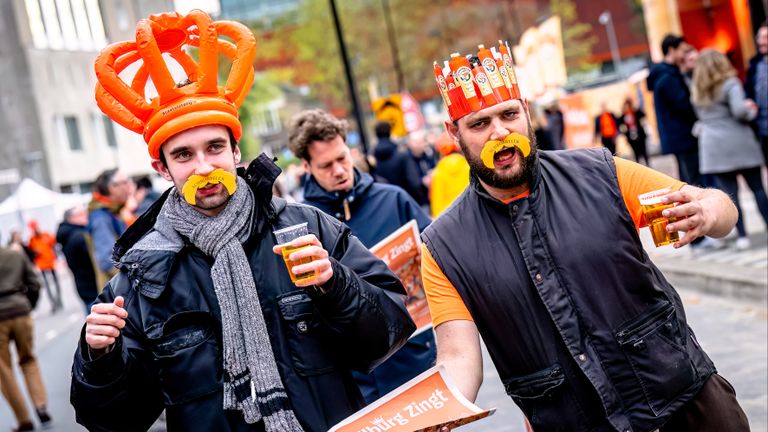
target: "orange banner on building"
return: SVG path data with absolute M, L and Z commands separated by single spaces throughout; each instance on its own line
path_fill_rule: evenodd
M 590 147 L 594 146 L 593 120 L 589 114 L 582 94 L 577 93 L 565 96 L 559 99 L 558 104 L 563 114 L 564 132 L 564 141 L 567 149 Z
M 370 405 L 331 428 L 328 432 L 436 432 L 444 426 L 455 427 L 479 420 L 494 413 L 495 409 L 483 410 L 465 398 L 450 380 L 444 367 L 438 364 L 394 390 Z
M 371 248 L 371 252 L 384 261 L 401 281 L 407 292 L 406 306 L 417 327 L 416 334 L 431 328 L 431 319 L 420 273 L 421 259 L 421 244 L 417 222 L 412 220 L 407 223 Z

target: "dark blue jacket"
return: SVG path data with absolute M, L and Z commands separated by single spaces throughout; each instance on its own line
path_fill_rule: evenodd
M 257 199 L 252 223 L 253 233 L 242 246 L 249 260 L 276 363 L 292 409 L 305 431 L 323 432 L 365 405 L 350 370 L 370 371 L 402 345 L 415 328 L 404 306 L 404 288 L 398 279 L 350 233 L 348 227 L 316 209 L 270 197 L 273 177 L 265 181 L 263 176 L 246 176 Z M 135 249 L 131 246 L 150 230 L 167 194 L 135 222 L 118 241 L 114 253 L 119 256 L 118 273 L 99 297 L 97 302 L 112 302 L 116 296 L 124 296 L 128 319 L 112 351 L 92 362 L 82 336 L 74 360 L 70 400 L 75 408 L 77 421 L 92 431 L 145 431 L 165 408 L 168 431 L 264 431 L 263 424 L 247 425 L 238 411 L 223 410 L 222 318 L 210 273 L 214 260 L 188 242 L 179 252 Z M 334 275 L 320 296 L 292 284 L 281 257 L 271 251 L 276 242 L 271 231 L 305 221 L 330 255 Z
M 57 231 L 56 240 L 62 247 L 62 251 L 66 259 L 67 265 L 72 273 L 78 294 L 85 304 L 89 304 L 95 300 L 98 294 L 97 279 L 91 253 L 88 244 L 88 239 L 89 234 L 86 226 L 69 223 L 65 221 L 60 224 Z
M 389 139 L 385 138 L 381 138 L 378 142 L 374 150 L 374 155 L 376 159 L 376 165 L 375 174 L 383 179 L 388 183 L 400 187 L 418 202 L 425 202 L 428 200 L 422 198 L 422 184 L 418 166 L 408 151 L 400 151 L 395 143 Z
M 691 133 L 693 126 L 697 119 L 690 100 L 690 91 L 684 80 L 683 75 L 676 66 L 666 63 L 661 63 L 652 65 L 647 81 L 648 89 L 653 92 L 657 123 L 661 145 L 662 154 L 684 154 L 698 151 L 698 141 Z
M 650 431 L 659 427 L 686 402 L 692 399 L 715 369 L 687 324 L 681 298 L 646 254 L 619 188 L 613 157 L 604 149 L 539 152 L 528 197 L 505 204 L 488 195 L 475 177 L 463 195 L 421 235 L 442 272 L 456 288 L 478 327 L 508 395 L 516 402 L 538 432 Z
M 415 218 L 420 231 L 426 228 L 431 221 L 429 217 L 408 194 L 398 187 L 387 184 L 375 183 L 370 175 L 355 170 L 355 184 L 350 192 L 327 192 L 310 176 L 304 187 L 305 203 L 314 206 L 348 224 L 353 234 L 359 238 L 365 246 L 370 248 L 409 221 Z M 427 330 L 411 338 L 406 345 L 370 374 L 354 374 L 367 402 L 372 402 L 434 365 L 436 355 L 433 331 Z M 344 200 L 349 207 L 350 219 L 345 221 Z

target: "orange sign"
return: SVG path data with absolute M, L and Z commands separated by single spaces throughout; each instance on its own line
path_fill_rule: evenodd
M 560 108 L 563 114 L 564 132 L 564 141 L 567 149 L 589 147 L 594 146 L 593 141 L 593 128 L 592 119 L 589 115 L 585 105 L 583 95 L 579 94 L 573 94 L 561 97 L 558 102 Z
M 483 410 L 465 398 L 449 379 L 443 365 L 437 365 L 404 384 L 365 408 L 331 428 L 328 432 L 423 432 L 438 431 L 441 427 L 448 426 L 452 428 L 475 421 L 493 414 L 495 409 Z
M 423 288 L 420 270 L 421 262 L 421 242 L 419 236 L 418 225 L 414 219 L 407 223 L 371 248 L 371 252 L 385 262 L 394 273 L 398 276 L 405 288 L 407 293 L 406 306 L 417 327 L 415 335 L 431 327 L 431 318 Z

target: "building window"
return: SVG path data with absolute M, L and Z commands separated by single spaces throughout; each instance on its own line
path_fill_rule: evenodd
M 102 116 L 107 145 L 111 148 L 117 148 L 117 142 L 114 128 L 114 124 L 112 120 L 105 116 Z
M 66 132 L 66 137 L 68 144 L 70 150 L 74 151 L 78 151 L 82 150 L 82 143 L 77 121 L 76 117 L 72 116 L 64 116 L 63 119 Z

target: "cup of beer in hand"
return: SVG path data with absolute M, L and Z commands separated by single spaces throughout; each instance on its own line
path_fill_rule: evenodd
M 677 231 L 669 232 L 666 230 L 668 223 L 675 222 L 676 218 L 668 218 L 661 215 L 664 210 L 675 206 L 675 203 L 662 204 L 660 198 L 672 192 L 670 188 L 665 188 L 642 194 L 638 196 L 642 211 L 650 229 L 654 243 L 657 247 L 675 243 L 679 240 L 679 235 Z
M 283 245 L 281 249 L 283 259 L 285 263 L 292 282 L 300 281 L 314 278 L 316 276 L 314 271 L 298 274 L 293 273 L 293 267 L 311 262 L 313 258 L 307 257 L 296 260 L 291 260 L 290 255 L 295 252 L 303 250 L 311 246 L 310 244 L 294 247 L 289 245 L 294 239 L 308 235 L 307 223 L 305 222 L 278 230 L 273 231 L 278 245 Z

